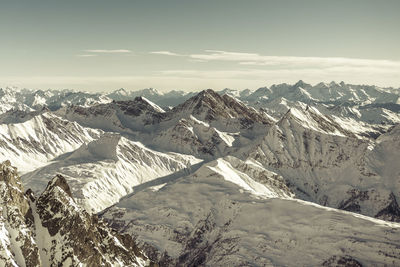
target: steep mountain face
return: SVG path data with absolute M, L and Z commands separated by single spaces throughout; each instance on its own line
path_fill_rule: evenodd
M 2 266 L 40 266 L 41 262 L 39 254 L 39 250 L 34 240 L 35 233 L 30 227 L 32 224 L 32 212 L 28 200 L 24 195 L 22 186 L 15 168 L 11 166 L 10 162 L 5 162 L 0 165 L 0 199 L 1 203 L 0 210 L 0 262 Z
M 77 206 L 72 197 L 70 189 L 63 176 L 57 176 L 51 180 L 42 194 L 36 199 L 29 189 L 25 196 L 16 168 L 11 167 L 10 162 L 5 162 L 0 165 L 1 208 L 0 221 L 0 240 L 0 265 L 5 266 L 118 266 L 124 265 L 129 266 L 143 266 L 150 263 L 144 255 L 139 251 L 131 237 L 120 235 L 111 230 L 94 215 L 90 215 Z
M 162 153 L 147 148 L 138 142 L 133 142 L 117 134 L 104 134 L 99 138 L 81 146 L 77 149 L 55 160 L 50 164 L 23 175 L 22 178 L 26 186 L 31 188 L 36 194 L 43 190 L 50 179 L 58 174 L 62 174 L 71 186 L 71 191 L 75 201 L 89 212 L 98 212 L 106 208 L 119 201 L 120 198 L 132 192 L 136 186 L 150 181 L 157 178 L 163 177 L 189 167 L 191 165 L 200 162 L 200 160 L 190 156 L 173 153 Z
M 398 251 L 398 244 L 400 240 L 400 224 L 389 223 L 300 201 L 288 198 L 286 188 L 278 186 L 267 189 L 260 184 L 246 182 L 245 173 L 252 175 L 253 171 L 245 171 L 254 167 L 252 162 L 235 164 L 234 159 L 219 160 L 202 166 L 194 174 L 174 181 L 157 190 L 150 188 L 125 199 L 106 211 L 101 215 L 111 227 L 137 237 L 140 245 L 151 259 L 159 261 L 161 266 L 322 266 L 335 266 L 340 262 L 379 265 L 395 265 L 400 263 L 400 255 Z M 248 167 L 239 167 L 243 172 L 236 169 L 243 164 Z M 282 196 L 277 199 L 275 194 Z
M 45 165 L 51 160 L 60 155 L 73 150 L 85 143 L 97 138 L 102 132 L 98 130 L 85 128 L 76 123 L 65 120 L 44 109 L 36 112 L 30 112 L 12 111 L 1 115 L 0 120 L 2 123 L 0 125 L 0 159 L 4 160 L 9 159 L 13 165 L 17 166 L 20 171 L 24 173 Z
M 147 145 L 159 148 L 165 151 L 171 151 L 190 154 L 199 157 L 208 159 L 227 154 L 235 144 L 249 143 L 268 127 L 273 122 L 268 116 L 249 107 L 234 98 L 226 95 L 221 96 L 210 89 L 201 92 L 180 105 L 166 112 L 155 104 L 143 97 L 138 97 L 131 101 L 116 101 L 112 103 L 85 108 L 76 106 L 61 109 L 56 113 L 66 119 L 75 121 L 84 126 L 127 134 Z
M 80 124 L 89 127 L 102 129 L 106 131 L 112 131 L 132 134 L 136 131 L 150 131 L 154 128 L 153 125 L 159 123 L 165 116 L 165 112 L 160 107 L 143 97 L 137 97 L 133 100 L 125 101 L 113 101 L 112 103 L 97 105 L 91 107 L 71 106 L 61 109 L 56 113 L 69 120 L 78 122 Z
M 399 196 L 399 188 L 392 185 L 398 180 L 399 167 L 390 160 L 384 161 L 378 159 L 382 153 L 387 154 L 384 150 L 388 150 L 388 157 L 399 158 L 398 152 L 385 146 L 385 142 L 374 147 L 374 142 L 357 138 L 354 134 L 343 129 L 338 124 L 319 114 L 313 108 L 303 111 L 291 109 L 285 116 L 270 129 L 260 144 L 255 147 L 249 152 L 248 156 L 260 162 L 265 166 L 283 176 L 299 198 L 324 205 L 356 212 L 370 216 L 396 221 L 400 221 L 399 210 L 396 200 Z M 388 138 L 391 147 L 398 145 L 392 138 Z M 382 165 L 375 167 L 378 162 Z M 377 159 L 371 160 L 371 156 Z M 382 140 L 386 139 L 382 135 Z
M 230 96 L 226 95 L 221 96 L 212 90 L 205 90 L 181 104 L 166 113 L 166 117 L 164 121 L 160 123 L 161 129 L 152 141 L 152 145 L 162 148 L 169 151 L 175 151 L 192 154 L 202 158 L 211 159 L 229 154 L 245 144 L 249 144 L 268 128 L 272 122 L 270 118 L 264 114 L 252 108 L 247 106 L 238 100 Z
M 223 124 L 224 130 L 230 130 L 244 128 L 246 129 L 252 127 L 255 123 L 264 124 L 271 124 L 271 121 L 266 117 L 265 117 L 254 109 L 247 106 L 231 96 L 225 95 L 222 96 L 210 89 L 203 91 L 172 109 L 171 113 L 175 115 L 181 113 L 183 117 L 186 114 L 190 114 L 200 120 L 211 124 L 216 123 Z M 222 123 L 222 119 L 227 122 Z

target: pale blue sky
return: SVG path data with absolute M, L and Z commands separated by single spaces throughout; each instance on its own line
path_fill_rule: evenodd
M 400 15 L 400 0 L 381 0 L 291 0 L 262 1 L 254 0 L 141 1 L 131 0 L 92 0 L 46 1 L 42 0 L 16 1 L 0 0 L 0 85 L 13 85 L 38 88 L 69 88 L 89 90 L 111 90 L 121 87 L 132 89 L 152 87 L 162 90 L 177 89 L 188 90 L 208 88 L 254 88 L 281 82 L 294 82 L 299 79 L 312 83 L 332 80 L 400 87 Z

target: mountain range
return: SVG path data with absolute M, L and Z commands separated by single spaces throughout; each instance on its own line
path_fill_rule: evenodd
M 120 89 L 110 93 L 91 93 L 68 90 L 33 90 L 8 87 L 0 90 L 0 147 L 2 206 L 0 217 L 0 262 L 7 266 L 104 266 L 385 266 L 400 266 L 400 89 L 330 82 L 313 85 L 300 81 L 295 84 L 279 84 L 254 90 L 207 90 L 186 93 L 182 91 L 160 92 L 154 89 L 131 91 Z

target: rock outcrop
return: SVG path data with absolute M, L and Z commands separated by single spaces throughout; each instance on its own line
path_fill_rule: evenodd
M 96 215 L 91 215 L 77 205 L 72 197 L 71 190 L 64 177 L 59 175 L 53 178 L 39 197 L 35 197 L 30 189 L 24 194 L 20 179 L 15 168 L 8 161 L 0 164 L 0 191 L 1 195 L 0 220 L 0 266 L 75 266 L 79 265 L 86 266 L 143 266 L 151 264 L 137 247 L 134 240 L 129 235 L 121 235 L 107 227 Z

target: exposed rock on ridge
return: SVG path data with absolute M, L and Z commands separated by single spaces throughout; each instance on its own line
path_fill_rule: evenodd
M 11 167 L 10 162 L 0 163 L 0 189 L 1 193 L 0 234 L 0 266 L 74 266 L 78 265 L 87 266 L 142 266 L 151 264 L 137 248 L 133 239 L 127 235 L 120 235 L 106 226 L 94 215 L 90 215 L 76 204 L 72 197 L 71 191 L 64 177 L 59 174 L 51 180 L 42 194 L 36 199 L 29 189 L 25 195 L 16 168 Z

